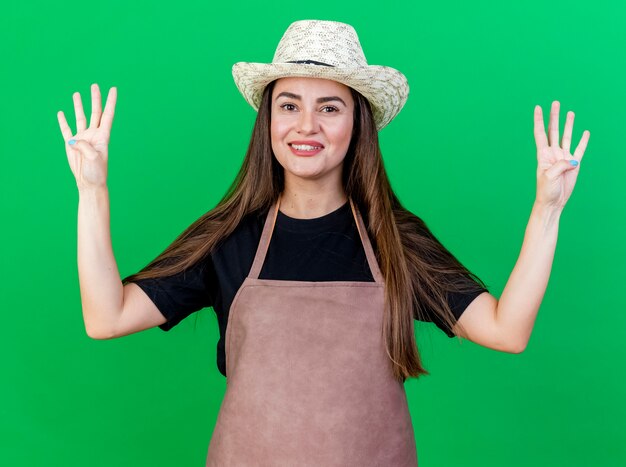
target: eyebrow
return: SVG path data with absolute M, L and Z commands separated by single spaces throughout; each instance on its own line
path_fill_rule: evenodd
M 330 96 L 326 97 L 321 97 L 316 100 L 317 103 L 323 103 L 333 101 L 337 101 L 341 102 L 344 106 L 348 107 L 347 106 L 343 99 L 337 96 Z M 296 94 L 284 91 L 277 95 L 276 100 L 281 97 L 285 97 L 298 100 L 301 100 L 301 96 Z

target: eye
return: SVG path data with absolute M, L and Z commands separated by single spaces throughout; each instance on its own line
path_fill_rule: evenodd
M 333 106 L 326 106 L 322 108 L 322 111 L 325 113 L 330 113 L 337 112 L 339 109 L 337 107 Z
M 294 105 L 290 103 L 287 103 L 280 105 L 280 108 L 290 111 L 295 109 L 295 105 Z

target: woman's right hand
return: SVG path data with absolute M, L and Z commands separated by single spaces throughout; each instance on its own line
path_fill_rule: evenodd
M 73 98 L 76 118 L 77 131 L 74 136 L 61 110 L 57 114 L 60 127 L 64 140 L 69 165 L 75 178 L 79 190 L 88 189 L 106 186 L 108 154 L 108 146 L 117 96 L 117 87 L 111 87 L 103 113 L 101 109 L 101 95 L 98 85 L 94 83 L 91 87 L 92 105 L 92 111 L 88 129 L 79 91 L 73 94 Z M 76 140 L 76 144 L 68 144 L 71 139 Z

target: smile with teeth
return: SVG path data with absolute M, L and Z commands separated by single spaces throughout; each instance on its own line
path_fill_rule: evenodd
M 291 144 L 292 147 L 297 150 L 304 151 L 309 151 L 322 149 L 323 148 L 319 146 L 301 145 Z

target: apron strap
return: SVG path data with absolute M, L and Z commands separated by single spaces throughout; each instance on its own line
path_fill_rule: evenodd
M 378 283 L 383 283 L 383 277 L 378 265 L 369 237 L 367 233 L 367 229 L 358 209 L 352 199 L 353 198 L 349 198 L 352 210 L 356 223 L 359 234 L 361 238 L 364 249 L 369 266 L 374 279 Z
M 261 237 L 249 275 L 253 280 L 258 278 L 265 259 L 279 210 L 280 200 L 280 196 L 272 205 L 268 211 Z M 359 212 L 351 197 L 349 200 L 355 221 L 364 249 L 370 270 L 376 283 L 383 283 L 383 277 L 378 265 L 371 243 L 367 234 L 367 229 Z
M 249 275 L 252 279 L 258 279 L 267 252 L 279 208 L 280 200 L 279 196 L 279 200 L 274 202 L 268 211 L 261 237 Z

